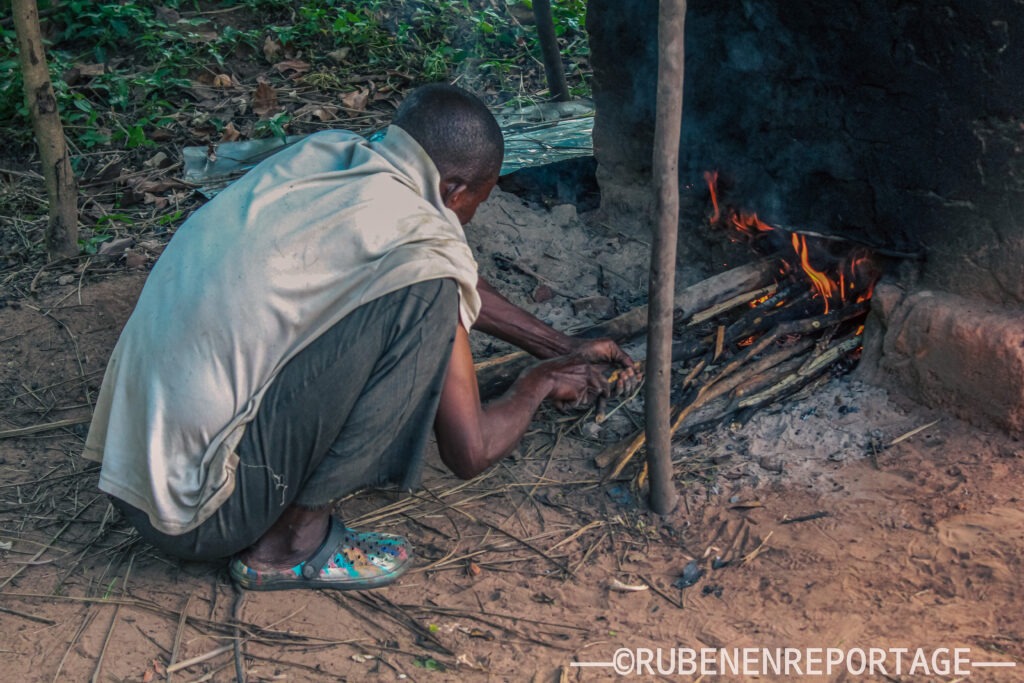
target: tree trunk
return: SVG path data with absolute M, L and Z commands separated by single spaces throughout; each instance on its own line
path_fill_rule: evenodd
M 46 233 L 46 247 L 50 260 L 76 256 L 78 252 L 78 229 L 77 188 L 43 48 L 36 0 L 13 0 L 13 17 L 19 45 L 19 58 L 23 75 L 26 100 L 33 122 L 49 201 L 49 221 Z
M 551 98 L 556 101 L 566 101 L 570 99 L 554 27 L 553 17 L 550 0 L 533 0 L 533 9 L 538 37 L 542 52 L 548 86 Z
M 659 514 L 668 514 L 675 508 L 678 498 L 675 488 L 671 460 L 671 372 L 673 305 L 679 206 L 678 161 L 682 113 L 684 57 L 684 27 L 686 0 L 660 0 L 658 43 L 658 80 L 653 165 L 658 221 L 652 242 L 649 293 L 649 312 L 646 399 L 647 460 L 650 477 L 650 501 L 652 509 Z

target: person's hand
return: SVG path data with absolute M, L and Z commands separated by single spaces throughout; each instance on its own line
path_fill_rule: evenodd
M 605 372 L 609 366 L 600 364 L 594 364 L 576 355 L 571 355 L 548 360 L 536 366 L 538 372 L 543 373 L 552 386 L 546 397 L 560 410 L 564 410 L 589 406 L 599 399 L 604 399 L 609 396 L 612 386 L 608 381 Z
M 642 380 L 641 374 L 637 369 L 633 360 L 613 341 L 609 339 L 598 339 L 594 340 L 576 339 L 577 343 L 571 355 L 583 361 L 594 364 L 611 365 L 614 369 L 610 376 L 611 380 L 610 395 L 615 397 L 623 395 L 631 395 L 639 385 Z

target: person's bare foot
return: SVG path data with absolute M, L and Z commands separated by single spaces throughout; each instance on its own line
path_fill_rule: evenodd
M 246 565 L 257 570 L 278 569 L 291 568 L 308 559 L 318 550 L 325 540 L 329 528 L 330 508 L 307 508 L 291 505 L 281 516 L 269 530 L 251 546 L 239 555 L 239 559 Z

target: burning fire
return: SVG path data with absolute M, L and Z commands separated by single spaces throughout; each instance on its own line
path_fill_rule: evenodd
M 709 171 L 704 173 L 704 177 L 709 187 L 711 200 L 713 207 L 713 213 L 709 221 L 714 224 L 720 220 L 721 215 L 717 197 L 717 189 L 718 171 Z
M 801 272 L 808 278 L 814 290 L 814 296 L 822 300 L 825 314 L 845 304 L 865 301 L 870 298 L 878 272 L 867 249 L 857 248 L 840 259 L 824 253 L 814 254 L 814 242 L 809 240 L 807 235 L 774 227 L 759 219 L 757 213 L 729 210 L 727 220 L 723 221 L 723 214 L 718 193 L 718 172 L 706 172 L 704 176 L 709 188 L 713 212 L 709 220 L 713 225 L 725 222 L 736 230 L 736 235 L 741 235 L 751 240 L 758 240 L 771 234 L 782 236 L 789 233 L 789 243 L 795 258 L 784 260 L 784 270 L 787 274 Z M 812 260 L 817 261 L 819 266 L 813 265 Z

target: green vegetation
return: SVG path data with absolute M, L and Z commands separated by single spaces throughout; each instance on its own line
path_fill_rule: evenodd
M 369 132 L 385 125 L 406 90 L 425 82 L 453 81 L 478 93 L 491 105 L 542 100 L 547 92 L 529 0 L 137 0 L 38 0 L 53 82 L 79 182 L 81 254 L 97 258 L 103 243 L 126 236 L 150 245 L 161 242 L 203 199 L 179 181 L 181 147 L 236 140 L 306 133 L 329 127 Z M 0 0 L 0 132 L 7 143 L 6 162 L 0 165 L 0 282 L 34 276 L 43 260 L 42 237 L 48 210 L 38 174 L 32 129 L 25 107 L 9 0 Z M 558 0 L 553 6 L 568 81 L 575 95 L 588 95 L 588 50 L 583 25 L 586 0 Z
M 170 0 L 160 3 L 104 0 L 39 0 L 52 74 L 69 140 L 78 155 L 113 149 L 146 151 L 164 140 L 189 145 L 220 139 L 229 123 L 243 137 L 261 137 L 317 129 L 329 116 L 292 115 L 311 101 L 344 109 L 350 116 L 360 111 L 388 113 L 404 89 L 421 82 L 456 80 L 496 103 L 513 98 L 533 99 L 544 94 L 543 71 L 534 27 L 529 24 L 529 0 L 265 0 L 234 1 Z M 23 103 L 14 29 L 9 22 L 0 22 L 0 127 L 7 139 L 22 147 L 31 144 L 31 129 Z M 586 0 L 567 0 L 553 3 L 568 77 L 575 94 L 587 93 L 587 42 L 582 26 Z M 259 78 L 293 97 L 282 99 L 274 112 L 255 112 L 249 97 Z M 9 14 L 9 0 L 0 0 L 0 15 Z M 342 96 L 355 92 L 355 107 Z

